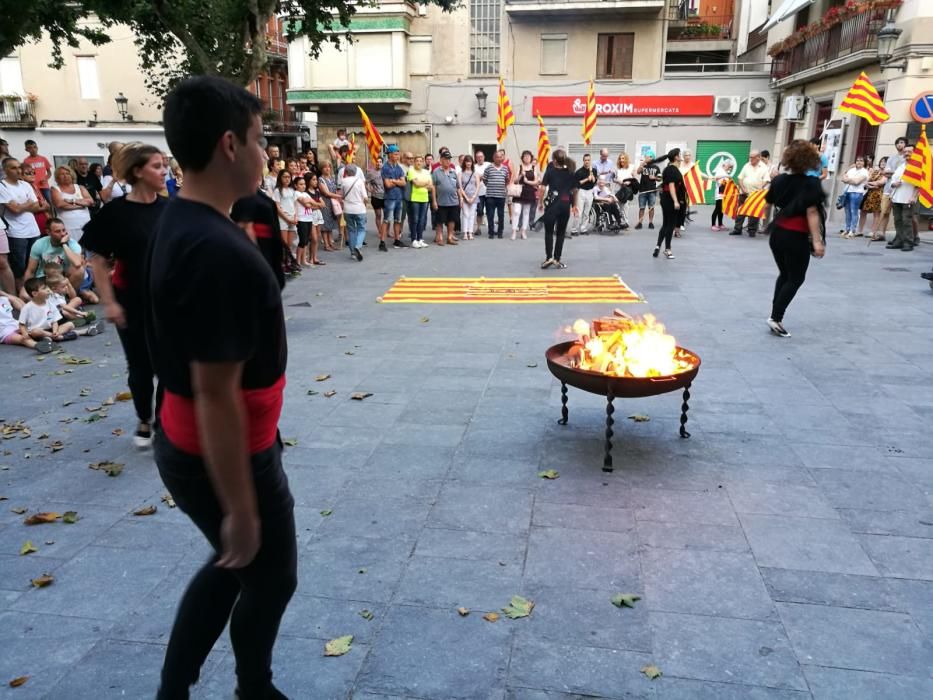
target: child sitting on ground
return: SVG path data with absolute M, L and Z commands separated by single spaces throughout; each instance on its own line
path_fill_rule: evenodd
M 18 345 L 35 350 L 44 354 L 52 351 L 52 341 L 47 337 L 37 342 L 28 336 L 20 333 L 19 325 L 14 316 L 14 310 L 18 313 L 25 306 L 25 302 L 13 295 L 0 291 L 0 344 Z
M 69 321 L 63 323 L 59 323 L 62 317 L 59 311 L 52 302 L 50 290 L 44 278 L 31 278 L 24 283 L 25 290 L 30 297 L 31 301 L 25 304 L 20 313 L 19 322 L 19 334 L 37 341 L 48 339 L 52 341 L 69 341 L 77 338 L 73 323 Z
M 81 327 L 92 321 L 96 320 L 96 314 L 92 311 L 82 311 L 83 300 L 77 295 L 68 279 L 51 271 L 46 276 L 46 280 L 52 293 L 51 298 L 53 304 L 58 308 L 64 319 L 74 322 L 76 327 Z

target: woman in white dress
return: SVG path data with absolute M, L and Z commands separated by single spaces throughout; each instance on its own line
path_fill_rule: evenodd
M 59 166 L 56 170 L 51 193 L 52 203 L 59 217 L 63 222 L 70 237 L 79 243 L 83 233 L 83 227 L 90 219 L 90 209 L 94 204 L 94 200 L 83 186 L 76 184 L 74 172 L 67 166 Z

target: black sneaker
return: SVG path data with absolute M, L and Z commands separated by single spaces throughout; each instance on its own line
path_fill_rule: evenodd
M 407 247 L 400 239 L 396 239 L 393 243 L 393 247 L 396 248 L 402 248 Z
M 902 253 L 903 252 L 909 252 L 913 250 L 914 249 L 914 245 L 905 243 L 901 248 Z
M 636 230 L 641 230 L 643 227 L 642 223 L 640 222 L 636 224 L 635 229 Z
M 380 241 L 379 246 L 379 251 L 386 252 L 387 252 L 387 247 L 385 243 L 385 241 Z
M 363 258 L 362 254 L 359 248 L 355 248 L 354 250 L 353 248 L 353 253 L 356 259 L 356 260 L 362 262 Z
M 933 272 L 925 272 L 920 275 L 923 279 L 930 281 L 933 281 Z
M 652 255 L 652 257 L 656 258 L 659 256 L 660 250 L 660 246 L 658 246 L 654 248 Z
M 648 226 L 649 229 L 654 229 L 655 227 L 653 223 L 649 223 Z
M 740 236 L 742 235 L 742 231 L 741 230 L 737 231 L 736 230 L 732 230 L 729 234 L 731 236 Z
M 148 448 L 151 446 L 152 438 L 152 430 L 150 424 L 146 422 L 140 422 L 134 435 L 133 442 L 137 449 L 143 450 Z

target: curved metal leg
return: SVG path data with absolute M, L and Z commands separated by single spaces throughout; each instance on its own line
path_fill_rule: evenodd
M 612 438 L 614 434 L 612 427 L 614 423 L 613 416 L 614 410 L 613 401 L 614 397 L 610 389 L 607 395 L 607 407 L 606 411 L 607 415 L 605 437 L 605 448 L 604 465 L 602 469 L 605 472 L 613 472 L 613 463 L 611 454 L 612 446 Z
M 562 382 L 561 385 L 561 419 L 558 420 L 558 424 L 567 426 L 569 414 L 567 406 L 568 401 L 567 398 L 567 388 L 566 384 Z
M 683 400 L 681 409 L 680 426 L 679 432 L 681 438 L 688 438 L 692 435 L 685 428 L 688 419 L 687 417 L 687 413 L 689 409 L 688 403 L 690 396 L 689 388 L 692 385 L 688 384 L 685 388 L 683 394 Z

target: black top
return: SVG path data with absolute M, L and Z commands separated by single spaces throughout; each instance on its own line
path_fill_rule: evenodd
M 94 175 L 88 172 L 88 174 L 83 176 L 79 174 L 76 175 L 76 183 L 81 186 L 85 187 L 92 199 L 95 199 L 95 209 L 100 203 L 100 191 L 103 189 L 101 181 Z
M 641 174 L 640 187 L 640 192 L 646 192 L 657 189 L 658 182 L 653 178 L 656 178 L 660 172 L 660 168 L 656 164 L 652 163 L 643 166 Z
M 592 190 L 595 186 L 598 179 L 598 174 L 595 168 L 591 167 L 588 169 L 585 167 L 581 167 L 575 172 L 574 177 L 578 184 L 578 189 L 585 190 Z M 579 184 L 590 175 L 594 177 L 593 181 L 583 184 Z
M 804 215 L 809 207 L 814 206 L 822 208 L 825 196 L 819 179 L 802 174 L 780 174 L 771 181 L 770 186 L 765 198 L 767 203 L 776 205 L 781 211 L 782 216 L 795 216 Z
M 661 195 L 671 197 L 668 186 L 669 184 L 673 183 L 677 192 L 677 201 L 684 205 L 686 193 L 682 175 L 677 166 L 673 164 L 669 164 L 664 170 L 662 174 L 662 188 Z
M 572 204 L 573 193 L 580 187 L 575 177 L 575 174 L 568 169 L 558 168 L 553 166 L 549 166 L 545 173 L 542 183 L 542 185 L 547 186 L 550 194 L 555 194 L 559 201 Z
M 113 284 L 116 289 L 127 294 L 137 301 L 143 296 L 143 270 L 147 248 L 157 229 L 158 223 L 166 208 L 167 200 L 159 196 L 150 204 L 136 202 L 120 197 L 111 201 L 84 226 L 81 245 L 102 256 L 115 259 Z
M 287 347 L 280 289 L 266 261 L 244 231 L 228 218 L 207 205 L 176 197 L 169 202 L 148 251 L 146 285 L 151 303 L 146 333 L 156 373 L 167 391 L 192 399 L 190 362 L 245 362 L 241 385 L 245 389 L 262 389 L 275 385 L 286 369 Z
M 237 223 L 252 223 L 254 232 L 257 238 L 257 244 L 263 256 L 268 262 L 277 280 L 280 290 L 284 288 L 285 282 L 283 267 L 284 248 L 279 230 L 279 221 L 275 202 L 260 190 L 254 195 L 240 199 L 234 205 L 231 212 L 231 219 Z

